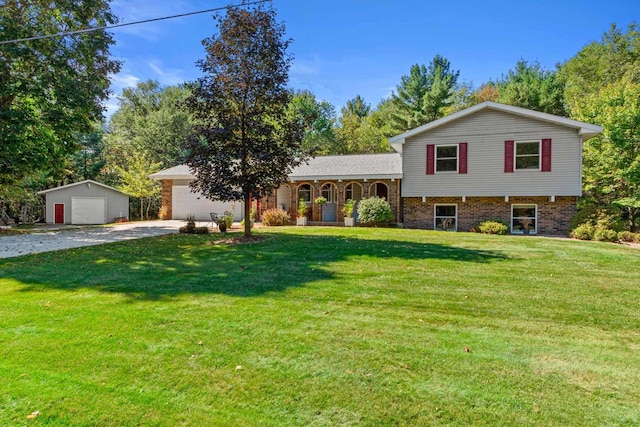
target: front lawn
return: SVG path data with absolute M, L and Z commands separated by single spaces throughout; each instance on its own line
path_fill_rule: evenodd
M 640 250 L 606 243 L 392 229 L 293 227 L 255 230 L 264 239 L 252 244 L 211 245 L 219 235 L 176 235 L 0 260 L 0 425 L 483 425 L 639 425 L 640 413 Z

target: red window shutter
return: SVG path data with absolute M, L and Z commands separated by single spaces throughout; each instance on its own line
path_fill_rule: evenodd
M 459 151 L 458 169 L 460 174 L 466 174 L 467 172 L 467 143 L 465 142 L 459 144 L 458 153 Z
M 551 172 L 551 147 L 552 139 L 542 139 L 542 159 L 541 172 Z
M 512 173 L 514 170 L 514 140 L 506 140 L 505 143 L 504 172 L 507 173 Z
M 426 174 L 434 174 L 434 156 L 435 158 L 434 148 L 435 148 L 433 144 L 428 144 L 427 147 L 426 171 Z

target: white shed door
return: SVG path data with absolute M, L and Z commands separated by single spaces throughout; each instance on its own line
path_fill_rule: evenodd
M 106 198 L 95 198 L 73 197 L 71 205 L 72 211 L 72 224 L 106 224 Z
M 212 201 L 198 194 L 192 193 L 188 185 L 177 185 L 172 187 L 172 219 L 179 220 L 185 220 L 189 215 L 193 215 L 197 221 L 211 221 L 210 213 L 216 213 L 221 216 L 227 211 L 234 211 L 234 220 L 239 221 L 242 219 L 242 213 L 243 207 L 241 202 L 235 203 L 235 210 L 233 207 L 234 203 L 230 202 Z

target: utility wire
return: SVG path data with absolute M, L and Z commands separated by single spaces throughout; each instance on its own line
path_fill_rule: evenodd
M 42 39 L 58 37 L 63 36 L 83 33 L 111 29 L 128 26 L 177 18 L 206 13 L 218 11 L 232 7 L 237 7 L 253 5 L 267 2 L 272 0 L 254 0 L 256 1 L 245 2 L 241 4 L 231 5 L 204 10 L 168 16 L 137 21 L 132 22 L 99 27 L 87 28 L 73 31 L 63 32 L 47 35 L 38 36 L 2 41 L 0 41 L 0 45 L 10 44 Z

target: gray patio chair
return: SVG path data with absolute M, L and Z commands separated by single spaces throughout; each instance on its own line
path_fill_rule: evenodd
M 214 227 L 219 229 L 219 223 L 220 219 L 217 213 L 213 213 L 213 211 L 210 215 L 212 222 L 212 228 Z

